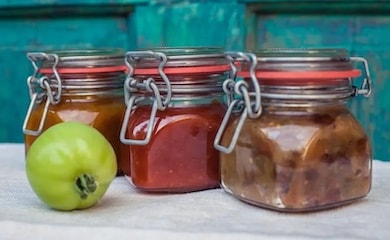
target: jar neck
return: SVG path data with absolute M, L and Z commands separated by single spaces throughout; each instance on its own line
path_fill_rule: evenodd
M 85 97 L 92 96 L 119 95 L 123 96 L 123 86 L 125 78 L 125 74 L 122 72 L 113 72 L 109 73 L 104 73 L 60 74 L 58 78 L 54 74 L 47 75 L 43 75 L 34 82 L 31 86 L 33 88 L 32 92 L 38 92 L 42 95 L 52 95 L 59 99 L 63 97 Z M 50 87 L 50 91 L 46 90 Z
M 330 103 L 321 105 L 303 106 L 298 106 L 276 105 L 263 105 L 262 110 L 262 116 L 269 115 L 281 115 L 290 117 L 297 116 L 319 115 L 331 113 L 335 115 L 347 112 L 350 112 L 346 104 L 338 102 L 333 102 L 335 103 Z
M 115 102 L 122 102 L 124 105 L 123 98 L 123 91 L 121 92 L 117 91 L 119 92 L 108 92 L 105 94 L 98 94 L 94 93 L 81 95 L 62 95 L 61 100 L 57 105 L 63 104 L 76 103 L 96 103 L 103 102 L 113 104 L 115 104 Z
M 172 98 L 167 107 L 168 108 L 185 108 L 196 107 L 205 106 L 213 104 L 224 104 L 224 95 L 216 96 L 210 95 L 208 96 L 196 97 L 181 99 L 174 99 Z M 150 106 L 153 104 L 154 100 L 153 98 L 145 98 L 144 100 L 137 103 L 137 106 Z
M 308 83 L 304 85 L 279 85 L 270 83 L 260 82 L 261 96 L 261 100 L 262 106 L 296 107 L 294 108 L 323 106 L 340 105 L 346 104 L 349 99 L 355 95 L 355 89 L 352 85 L 349 79 L 336 79 L 329 84 L 312 84 Z
M 174 75 L 168 76 L 170 87 L 169 91 L 165 83 L 160 76 L 155 75 L 153 76 L 135 76 L 136 81 L 133 82 L 133 88 L 130 88 L 129 95 L 154 99 L 157 95 L 147 87 L 145 80 L 152 79 L 161 96 L 166 96 L 170 90 L 171 96 L 171 103 L 187 101 L 199 102 L 205 99 L 209 99 L 222 98 L 225 94 L 223 90 L 223 83 L 227 78 L 227 73 L 213 73 L 209 74 L 192 74 Z

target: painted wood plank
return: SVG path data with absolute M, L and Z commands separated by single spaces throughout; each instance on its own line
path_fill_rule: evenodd
M 328 5 L 329 4 L 334 4 L 338 5 L 345 4 L 368 4 L 372 5 L 372 3 L 379 4 L 385 3 L 388 1 L 386 0 L 238 0 L 238 2 L 247 4 L 252 3 L 260 4 L 267 3 L 271 4 L 290 3 L 305 3 L 305 5 L 321 4 L 324 3 Z
M 19 50 L 15 49 L 1 49 L 0 60 L 1 65 L 0 68 L 1 81 L 0 94 L 0 100 L 2 103 L 0 106 L 0 142 L 22 142 L 22 131 L 21 127 L 23 115 L 28 105 L 28 92 L 26 87 L 25 89 L 26 78 L 25 73 L 29 72 L 30 68 L 24 61 L 25 53 L 22 49 Z
M 91 18 L 86 21 L 81 17 L 73 18 L 36 19 L 32 20 L 6 20 L 0 21 L 0 29 L 2 37 L 0 40 L 0 48 L 15 48 L 25 50 L 32 50 L 42 48 L 46 49 L 63 48 L 80 48 L 97 46 L 96 47 L 126 46 L 128 40 L 127 33 L 126 18 L 119 17 L 115 18 L 114 17 L 106 18 L 102 17 L 98 18 Z
M 183 1 L 179 4 L 171 5 L 160 5 L 138 6 L 133 14 L 136 21 L 137 41 L 139 47 L 174 46 L 211 46 L 220 46 L 230 50 L 244 48 L 245 40 L 244 36 L 246 31 L 244 18 L 245 16 L 245 6 L 240 4 L 232 3 L 207 2 L 197 3 Z
M 118 5 L 141 4 L 145 4 L 151 2 L 147 0 L 1 0 L 0 3 L 0 7 L 12 8 L 13 7 L 25 7 L 38 6 L 42 7 L 46 6 L 71 5 Z
M 368 60 L 374 84 L 374 94 L 369 98 L 360 97 L 353 99 L 349 105 L 352 111 L 364 126 L 373 142 L 374 150 L 374 157 L 379 159 L 390 160 L 390 125 L 388 124 L 390 119 L 390 95 L 386 94 L 390 87 L 390 76 L 389 71 L 390 67 L 390 39 L 386 36 L 390 29 L 390 18 L 388 13 L 374 11 L 369 14 L 340 14 L 327 12 L 323 9 L 312 6 L 316 11 L 305 14 L 298 12 L 293 12 L 276 11 L 271 14 L 267 11 L 257 11 L 262 7 L 260 3 L 259 6 L 255 6 L 252 17 L 256 18 L 254 28 L 249 32 L 250 48 L 279 47 L 341 47 L 349 49 L 352 55 L 363 56 Z
M 33 18 L 52 17 L 56 18 L 64 16 L 64 17 L 75 16 L 82 16 L 86 17 L 91 16 L 100 16 L 104 17 L 111 16 L 121 16 L 127 15 L 133 10 L 134 6 L 130 4 L 126 5 L 113 4 L 109 5 L 98 4 L 96 5 L 82 5 L 78 4 L 74 5 L 66 4 L 68 5 L 47 5 L 43 6 L 37 5 L 32 6 L 16 7 L 0 8 L 0 19 L 27 18 Z
M 21 128 L 29 102 L 29 98 L 26 83 L 27 76 L 32 73 L 32 67 L 25 55 L 27 51 L 41 51 L 61 49 L 80 48 L 114 47 L 127 48 L 135 41 L 128 39 L 127 17 L 101 17 L 90 18 L 86 19 L 82 17 L 71 18 L 31 19 L 25 20 L 21 19 L 7 20 L 0 20 L 0 31 L 2 38 L 0 38 L 0 74 L 2 78 L 0 92 L 0 101 L 3 101 L 0 111 L 1 115 L 0 119 L 0 123 L 2 127 L 0 131 L 0 141 L 13 142 L 23 142 L 23 136 Z

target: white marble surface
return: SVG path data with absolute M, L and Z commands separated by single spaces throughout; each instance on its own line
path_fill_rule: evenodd
M 306 214 L 285 214 L 262 209 L 244 203 L 227 194 L 220 189 L 210 190 L 184 194 L 164 194 L 154 195 L 137 192 L 127 181 L 124 177 L 117 177 L 112 184 L 100 203 L 94 207 L 86 210 L 67 212 L 61 212 L 48 209 L 33 193 L 27 181 L 24 169 L 24 153 L 22 144 L 0 144 L 0 239 L 67 239 L 119 239 L 119 237 L 127 239 L 199 239 L 203 240 L 212 239 L 224 240 L 235 239 L 315 239 L 390 239 L 390 162 L 374 161 L 373 168 L 373 186 L 369 195 L 359 202 L 335 209 Z

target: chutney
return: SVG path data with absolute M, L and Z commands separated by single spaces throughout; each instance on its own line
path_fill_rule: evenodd
M 132 181 L 138 188 L 150 191 L 165 191 L 186 192 L 219 187 L 220 182 L 219 165 L 219 153 L 214 148 L 212 144 L 225 110 L 225 106 L 221 103 L 216 102 L 210 105 L 180 108 L 171 108 L 157 114 L 153 137 L 149 143 L 141 146 L 133 145 L 130 146 L 131 171 Z M 129 122 L 128 128 L 132 138 L 142 139 L 146 136 L 145 127 L 150 114 L 148 107 L 139 107 L 134 114 L 135 117 Z
M 245 122 L 233 153 L 221 156 L 221 172 L 224 185 L 236 196 L 246 201 L 293 210 L 324 206 L 364 197 L 369 192 L 371 185 L 371 145 L 364 130 L 357 121 L 353 115 L 342 106 L 333 106 L 335 107 L 301 112 L 297 115 L 287 115 L 270 113 L 264 110 L 261 118 L 256 120 L 249 119 Z M 226 139 L 230 139 L 237 124 L 233 124 L 226 131 Z

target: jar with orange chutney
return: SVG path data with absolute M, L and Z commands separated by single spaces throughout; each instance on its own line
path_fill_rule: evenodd
M 124 61 L 124 51 L 119 49 L 97 49 L 95 50 L 70 50 L 47 52 L 33 52 L 26 54 L 34 67 L 34 73 L 28 77 L 28 85 L 30 93 L 31 101 L 23 126 L 23 131 L 25 135 L 25 149 L 27 153 L 31 145 L 38 136 L 48 128 L 58 123 L 69 121 L 75 121 L 85 123 L 99 130 L 114 147 L 119 164 L 123 158 L 128 159 L 127 151 L 123 151 L 124 146 L 119 139 L 120 128 L 126 104 L 123 100 L 123 84 L 126 76 L 125 72 L 127 68 Z
M 364 197 L 370 191 L 372 175 L 372 152 L 371 143 L 363 127 L 347 107 L 347 102 L 354 97 L 371 95 L 371 81 L 366 59 L 358 57 L 350 57 L 347 50 L 341 49 L 266 49 L 247 53 L 230 53 L 231 59 L 241 63 L 237 71 L 238 81 L 229 83 L 237 96 L 231 103 L 225 117 L 231 121 L 223 120 L 215 141 L 215 147 L 221 151 L 221 185 L 225 191 L 241 200 L 260 207 L 285 212 L 301 212 L 325 209 L 342 205 Z M 362 64 L 361 69 L 356 66 Z
M 127 108 L 121 132 L 121 141 L 130 146 L 130 152 L 131 172 L 124 170 L 127 174 L 131 173 L 131 183 L 140 190 L 152 192 L 188 192 L 219 187 L 220 182 L 219 165 L 219 153 L 213 146 L 214 138 L 226 110 L 224 99 L 223 83 L 227 76 L 230 66 L 221 49 L 217 48 L 200 48 L 168 48 L 154 49 L 147 51 L 135 51 L 127 52 L 126 57 L 129 68 L 129 73 L 125 85 Z

